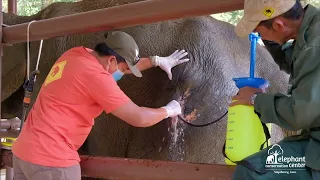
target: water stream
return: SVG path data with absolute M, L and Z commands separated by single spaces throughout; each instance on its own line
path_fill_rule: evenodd
M 183 161 L 185 156 L 185 140 L 184 129 L 185 125 L 181 123 L 178 119 L 178 117 L 174 117 L 171 121 L 171 125 L 168 129 L 169 135 L 169 159 L 173 161 Z

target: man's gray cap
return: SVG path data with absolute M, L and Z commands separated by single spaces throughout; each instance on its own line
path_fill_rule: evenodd
M 104 41 L 107 45 L 110 48 L 123 58 L 124 58 L 130 69 L 133 74 L 137 77 L 142 77 L 142 75 L 138 68 L 137 69 L 136 64 L 139 60 L 140 59 L 139 54 L 139 48 L 132 36 L 124 32 L 120 31 L 111 31 L 106 34 L 106 40 Z

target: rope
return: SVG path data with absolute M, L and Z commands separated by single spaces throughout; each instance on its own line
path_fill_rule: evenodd
M 32 20 L 34 21 L 29 22 L 27 29 L 27 79 L 26 79 L 27 81 L 30 80 L 30 27 L 33 22 L 36 22 L 36 20 Z M 37 62 L 35 70 L 37 71 L 39 67 L 40 59 L 42 50 L 43 40 L 43 39 L 40 41 L 40 45 L 38 55 Z M 34 80 L 35 82 L 36 80 L 36 75 Z
M 20 128 L 19 132 L 21 132 L 24 122 L 26 118 L 27 110 L 30 104 L 31 100 L 32 93 L 33 91 L 33 87 L 36 80 L 36 75 L 40 73 L 38 69 L 40 61 L 41 52 L 42 48 L 43 40 L 41 40 L 39 50 L 37 62 L 35 71 L 34 71 L 30 73 L 30 25 L 36 20 L 32 20 L 34 21 L 29 22 L 27 29 L 27 71 L 26 80 L 23 86 L 25 90 L 25 94 L 23 100 L 23 107 L 21 121 Z M 31 79 L 30 77 L 31 75 Z

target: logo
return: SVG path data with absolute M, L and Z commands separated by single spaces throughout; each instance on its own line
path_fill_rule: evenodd
M 54 65 L 51 69 L 44 83 L 44 86 L 48 85 L 48 84 L 61 78 L 62 76 L 63 71 L 66 64 L 66 61 L 61 61 L 63 62 L 60 62 Z
M 268 8 L 264 8 L 263 13 L 263 14 L 269 18 L 273 15 L 274 11 L 275 11 L 274 8 L 266 7 Z
M 276 173 L 284 173 L 289 174 L 296 173 L 296 171 L 301 170 L 305 170 L 305 157 L 301 157 L 287 156 L 284 151 L 284 150 L 280 145 L 276 144 L 275 144 L 267 151 L 268 155 L 266 159 L 265 166 L 267 170 L 273 170 L 275 174 Z
M 135 53 L 134 64 L 138 63 L 139 59 L 140 61 L 139 50 L 137 49 L 135 49 Z

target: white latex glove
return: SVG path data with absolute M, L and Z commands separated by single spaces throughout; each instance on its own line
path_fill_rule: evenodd
M 171 69 L 176 66 L 178 65 L 186 62 L 190 60 L 188 58 L 184 58 L 188 53 L 184 50 L 177 50 L 169 56 L 165 57 L 161 57 L 155 56 L 155 58 L 154 62 L 155 66 L 158 66 L 167 73 L 169 79 L 172 80 L 172 74 Z M 183 58 L 185 59 L 182 59 Z
M 8 119 L 9 122 L 10 120 L 11 127 L 9 128 L 13 129 L 17 129 L 20 128 L 21 120 L 19 118 L 15 117 L 15 118 Z
M 165 109 L 166 109 L 167 113 L 167 117 L 165 118 L 172 117 L 173 117 L 181 114 L 182 112 L 181 111 L 181 107 L 179 103 L 175 100 L 173 100 L 166 105 L 167 106 L 161 107 Z

